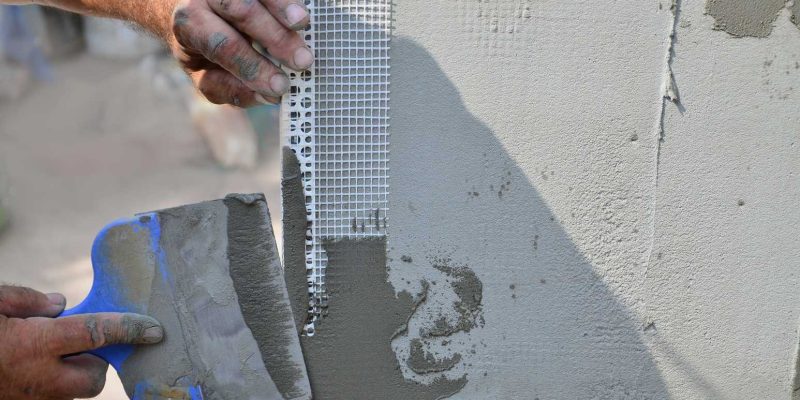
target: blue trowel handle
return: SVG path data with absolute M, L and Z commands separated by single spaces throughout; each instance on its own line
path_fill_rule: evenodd
M 88 296 L 74 308 L 64 311 L 60 317 L 106 312 L 148 314 L 151 287 L 145 283 L 164 279 L 159 283 L 171 288 L 172 284 L 166 272 L 164 256 L 160 246 L 160 227 L 157 213 L 151 212 L 116 221 L 105 227 L 97 236 L 92 247 L 91 257 L 94 274 L 93 284 Z M 131 399 L 136 400 L 170 399 L 175 398 L 195 400 L 203 400 L 202 388 L 194 383 L 194 376 L 186 375 L 186 382 L 176 382 L 166 387 L 162 382 L 130 376 L 125 369 L 127 360 L 140 348 L 136 345 L 113 345 L 87 352 L 103 359 L 113 366 L 120 376 Z M 123 254 L 118 252 L 119 248 L 126 250 Z
M 133 260 L 113 260 L 109 255 L 113 245 L 143 237 L 149 238 L 139 251 L 146 253 L 157 254 L 160 232 L 156 213 L 145 213 L 132 218 L 128 218 L 115 221 L 103 228 L 94 240 L 91 257 L 94 274 L 93 284 L 89 294 L 82 302 L 73 308 L 63 312 L 60 317 L 65 317 L 73 315 L 106 312 L 147 313 L 147 305 L 138 304 L 130 299 L 134 289 L 126 286 L 132 284 L 124 278 L 121 272 L 128 268 L 143 268 L 147 266 L 136 265 Z M 103 359 L 113 366 L 119 372 L 123 363 L 134 351 L 134 345 L 113 345 L 88 352 Z M 158 257 L 144 257 L 143 259 L 156 260 Z

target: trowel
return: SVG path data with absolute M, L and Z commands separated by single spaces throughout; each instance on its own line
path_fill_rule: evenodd
M 149 315 L 161 321 L 166 336 L 160 344 L 148 346 L 115 345 L 91 352 L 110 363 L 120 375 L 127 395 L 133 399 L 223 399 L 228 400 L 311 399 L 311 391 L 264 196 L 260 194 L 232 194 L 223 199 L 140 214 L 113 222 L 104 228 L 95 239 L 91 255 L 95 280 L 88 297 L 76 307 L 64 312 L 62 316 L 98 312 L 131 312 Z

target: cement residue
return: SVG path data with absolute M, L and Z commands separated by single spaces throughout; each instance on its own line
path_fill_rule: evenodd
M 155 266 L 152 261 L 150 252 L 141 249 L 148 249 L 150 245 L 150 236 L 148 231 L 143 229 L 135 229 L 129 225 L 118 225 L 108 231 L 104 239 L 104 244 L 99 250 L 105 258 L 115 265 L 126 265 L 130 268 L 117 268 L 115 272 L 119 273 L 120 281 L 125 283 L 116 289 L 132 304 L 147 304 L 150 295 L 152 282 L 155 275 Z M 111 244 L 125 242 L 125 246 L 115 246 Z
M 722 30 L 736 37 L 744 37 L 748 36 L 762 38 L 769 36 L 773 28 L 773 24 L 786 2 L 785 0 L 707 0 L 706 7 L 706 12 L 715 18 L 714 29 Z
M 793 23 L 800 28 L 800 0 L 794 0 L 794 1 L 793 5 L 788 9 L 791 13 L 791 17 L 790 18 Z
M 450 259 L 433 259 L 433 267 L 448 275 L 452 288 L 458 298 L 453 304 L 457 314 L 457 318 L 453 321 L 442 314 L 433 322 L 433 326 L 420 333 L 424 337 L 448 336 L 458 332 L 468 332 L 472 329 L 482 324 L 482 304 L 483 288 L 482 283 L 475 273 L 469 268 L 465 266 L 451 266 L 452 262 Z
M 304 363 L 283 274 L 270 221 L 267 205 L 263 194 L 236 194 L 227 196 L 224 202 L 228 209 L 228 221 L 227 226 L 230 272 L 242 314 L 258 344 L 269 375 L 286 399 L 308 399 L 312 393 L 305 372 Z
M 85 325 L 86 329 L 90 332 L 90 338 L 93 345 L 97 345 L 100 339 L 98 330 L 97 329 L 96 316 L 90 316 L 85 320 Z
M 282 199 L 283 205 L 283 238 L 284 274 L 298 333 L 302 331 L 309 317 L 308 311 L 310 298 L 308 290 L 308 285 L 305 255 L 305 242 L 307 223 L 304 192 L 299 162 L 293 151 L 288 147 L 283 147 Z
M 419 339 L 413 339 L 411 343 L 410 355 L 407 361 L 409 368 L 416 373 L 421 374 L 446 371 L 452 369 L 461 359 L 461 353 L 455 353 L 454 356 L 437 359 L 435 355 L 425 350 L 423 342 Z
M 385 238 L 366 239 L 344 239 L 337 241 L 327 241 L 323 244 L 327 254 L 326 282 L 329 293 L 328 314 L 317 326 L 314 337 L 303 337 L 302 341 L 315 399 L 437 399 L 449 396 L 461 390 L 467 382 L 466 376 L 454 381 L 441 376 L 428 385 L 404 379 L 397 357 L 391 347 L 391 340 L 407 329 L 407 321 L 414 312 L 416 305 L 411 295 L 404 291 L 396 295 L 388 279 Z

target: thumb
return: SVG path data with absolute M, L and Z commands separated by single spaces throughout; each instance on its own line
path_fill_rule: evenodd
M 59 355 L 73 354 L 116 344 L 152 344 L 160 342 L 163 338 L 164 333 L 161 324 L 151 317 L 132 313 L 98 313 L 92 314 L 75 315 L 52 320 L 49 325 L 47 335 L 49 343 L 45 344 L 51 353 Z
M 63 311 L 66 304 L 66 300 L 64 296 L 58 293 L 48 294 L 47 295 L 32 289 L 24 287 L 8 286 L 0 286 L 0 315 L 4 315 L 8 317 L 15 318 L 44 317 L 55 317 Z

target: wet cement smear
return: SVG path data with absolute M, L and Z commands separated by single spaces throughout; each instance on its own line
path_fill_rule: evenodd
M 386 263 L 386 238 L 346 239 L 324 242 L 328 260 L 326 279 L 330 296 L 327 315 L 317 324 L 314 337 L 302 337 L 303 348 L 315 399 L 438 399 L 447 397 L 461 390 L 467 382 L 466 376 L 454 381 L 441 376 L 428 385 L 405 379 L 396 356 L 391 347 L 391 340 L 407 330 L 407 323 L 417 306 L 411 294 L 404 291 L 396 295 L 388 279 Z
M 754 37 L 763 38 L 769 36 L 773 28 L 773 24 L 786 2 L 782 0 L 708 0 L 706 4 L 706 12 L 715 18 L 714 29 L 722 30 L 736 37 Z
M 282 190 L 283 208 L 284 253 L 284 271 L 286 283 L 291 301 L 297 332 L 301 332 L 309 317 L 308 309 L 310 297 L 308 291 L 305 251 L 305 240 L 307 223 L 304 193 L 299 162 L 295 154 L 290 148 L 285 146 L 282 150 L 283 156 Z
M 456 314 L 455 320 L 442 315 L 433 321 L 433 326 L 426 331 L 421 332 L 422 337 L 432 337 L 449 336 L 458 332 L 468 332 L 472 329 L 483 324 L 482 305 L 483 288 L 482 283 L 470 268 L 460 265 L 453 265 L 452 259 L 444 258 L 437 258 L 433 260 L 433 267 L 447 275 L 457 299 L 453 304 Z
M 407 361 L 409 368 L 416 373 L 423 374 L 446 371 L 452 369 L 455 365 L 461 361 L 461 353 L 455 353 L 452 357 L 435 358 L 437 356 L 425 350 L 423 342 L 419 339 L 415 339 L 411 341 L 410 356 Z
M 295 325 L 273 234 L 267 204 L 262 194 L 229 195 L 223 200 L 228 210 L 227 231 L 230 272 L 242 314 L 258 344 L 269 375 L 286 399 L 310 399 L 310 388 L 306 378 Z

